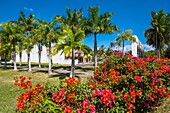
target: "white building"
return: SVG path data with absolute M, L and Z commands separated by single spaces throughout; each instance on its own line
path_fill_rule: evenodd
M 133 36 L 137 39 L 136 40 L 135 42 L 132 42 L 132 55 L 136 57 L 143 57 L 144 53 L 144 47 L 136 35 Z
M 71 64 L 71 59 L 69 59 L 65 58 L 64 52 L 62 55 L 60 51 L 59 53 L 53 56 L 52 57 L 52 61 L 53 63 L 66 64 Z M 31 49 L 30 58 L 31 62 L 37 62 L 37 64 L 39 60 L 38 57 L 39 59 L 38 54 L 38 46 L 36 45 L 35 44 L 32 50 Z M 45 46 L 42 46 L 41 57 L 41 63 L 48 63 L 48 61 L 47 50 Z M 22 51 L 22 62 L 27 62 L 28 58 L 26 51 Z M 16 59 L 17 63 L 18 62 L 20 61 L 19 56 L 19 54 L 17 54 Z M 75 59 L 75 64 L 78 64 L 78 59 Z

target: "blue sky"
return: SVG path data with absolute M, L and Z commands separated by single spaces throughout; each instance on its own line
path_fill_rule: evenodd
M 146 47 L 144 48 L 149 49 L 150 49 L 150 47 L 146 45 L 146 39 L 143 34 L 144 34 L 144 30 L 145 30 L 151 27 L 150 25 L 151 17 L 151 11 L 158 11 L 162 9 L 167 13 L 170 13 L 170 1 L 168 0 L 1 0 L 0 3 L 1 4 L 0 11 L 0 22 L 6 22 L 9 20 L 14 20 L 18 19 L 19 15 L 19 12 L 22 11 L 27 15 L 31 14 L 35 14 L 35 17 L 43 19 L 49 21 L 56 15 L 61 15 L 65 16 L 66 14 L 66 6 L 67 6 L 73 10 L 74 8 L 78 9 L 83 8 L 83 13 L 86 17 L 87 13 L 87 6 L 96 6 L 96 5 L 100 6 L 100 13 L 107 12 L 115 12 L 115 13 L 112 18 L 112 22 L 116 25 L 123 31 L 127 29 L 132 29 L 134 35 L 137 35 L 140 40 Z M 103 43 L 107 48 L 109 46 L 110 42 L 113 42 L 117 36 L 117 32 L 113 33 L 115 34 L 109 35 L 97 35 L 98 45 L 99 48 Z M 83 43 L 93 48 L 93 36 L 88 36 Z M 127 46 L 131 43 L 126 42 Z

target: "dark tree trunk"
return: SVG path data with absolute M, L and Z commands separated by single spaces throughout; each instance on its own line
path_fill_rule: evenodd
M 32 71 L 31 67 L 30 54 L 29 52 L 28 55 L 28 71 L 31 72 Z
M 20 65 L 21 68 L 22 66 L 22 52 L 19 52 L 20 62 L 19 66 Z
M 0 57 L 0 67 L 1 65 L 1 55 Z
M 5 60 L 4 67 L 6 70 L 7 66 L 7 56 L 5 54 Z
M 72 57 L 71 68 L 70 77 L 74 77 L 75 75 L 74 71 L 75 69 L 75 53 L 73 48 L 72 50 Z
M 39 43 L 38 49 L 39 49 L 38 53 L 39 57 L 38 55 L 39 59 L 38 57 L 39 61 L 39 68 L 41 68 L 41 50 L 42 52 L 41 47 Z
M 159 59 L 160 59 L 160 43 L 158 48 L 158 33 L 156 33 L 156 53 Z
M 17 70 L 16 59 L 16 50 L 14 45 L 13 56 L 13 60 L 14 66 L 14 70 Z
M 97 33 L 94 33 L 94 70 L 95 72 L 95 68 L 97 67 Z
M 51 42 L 49 42 L 49 55 L 48 56 L 49 60 L 48 58 L 49 63 L 48 76 L 50 76 L 52 74 L 51 69 L 52 68 L 51 61 L 52 57 L 51 56 Z
M 124 54 L 124 39 L 123 41 L 122 50 L 122 54 Z

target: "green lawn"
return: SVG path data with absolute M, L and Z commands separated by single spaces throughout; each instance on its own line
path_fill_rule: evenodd
M 27 77 L 32 77 L 32 81 L 34 85 L 35 84 L 38 83 L 43 84 L 43 82 L 48 82 L 46 81 L 52 82 L 56 84 L 60 83 L 59 82 L 59 77 L 49 78 L 48 79 L 48 75 L 46 73 L 38 72 L 34 73 L 25 71 L 14 71 L 11 69 L 6 70 L 0 69 L 0 113 L 11 113 L 15 112 L 16 101 L 16 97 L 17 98 L 19 94 L 21 94 L 23 90 L 22 90 L 17 87 L 13 85 L 14 81 L 14 77 L 17 76 L 23 75 Z
M 20 76 L 22 75 L 27 77 L 31 77 L 33 85 L 37 84 L 38 83 L 42 84 L 46 82 L 50 82 L 55 84 L 58 85 L 61 79 L 62 79 L 68 76 L 69 75 L 62 74 L 64 75 L 60 75 L 48 77 L 48 76 L 47 72 L 39 72 L 35 71 L 31 72 L 23 71 L 15 71 L 12 69 L 4 69 L 0 68 L 0 113 L 11 113 L 15 112 L 16 104 L 16 100 L 18 96 L 19 95 L 24 91 L 22 90 L 17 87 L 13 85 L 14 81 L 14 77 L 16 76 Z M 90 71 L 85 69 L 87 69 L 91 68 L 89 67 L 85 68 L 79 69 L 76 70 L 83 71 Z M 87 79 L 82 77 L 82 80 L 83 82 Z M 64 65 L 63 67 L 65 67 Z

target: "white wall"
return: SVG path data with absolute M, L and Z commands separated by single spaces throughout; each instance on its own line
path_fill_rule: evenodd
M 71 64 L 71 59 L 65 59 L 65 57 L 64 52 L 62 55 L 61 52 L 59 52 L 59 53 L 53 56 L 52 55 L 52 59 L 53 63 L 66 64 Z M 39 60 L 38 59 L 38 46 L 36 45 L 34 45 L 33 49 L 31 51 L 30 56 L 31 62 L 37 62 L 37 64 Z M 46 50 L 46 47 L 44 46 L 42 47 L 41 56 L 41 62 L 44 63 L 48 63 L 48 58 Z M 26 51 L 22 51 L 22 62 L 27 62 L 27 58 L 28 59 Z M 19 59 L 19 54 L 17 54 L 16 59 L 17 62 L 21 61 Z M 78 60 L 76 58 L 75 60 L 75 64 L 78 64 Z
M 139 57 L 143 56 L 140 54 L 144 54 L 142 53 L 144 50 L 144 48 L 142 44 L 136 35 L 133 36 L 136 38 L 136 42 L 132 42 L 132 54 L 133 56 L 137 57 L 141 56 Z

